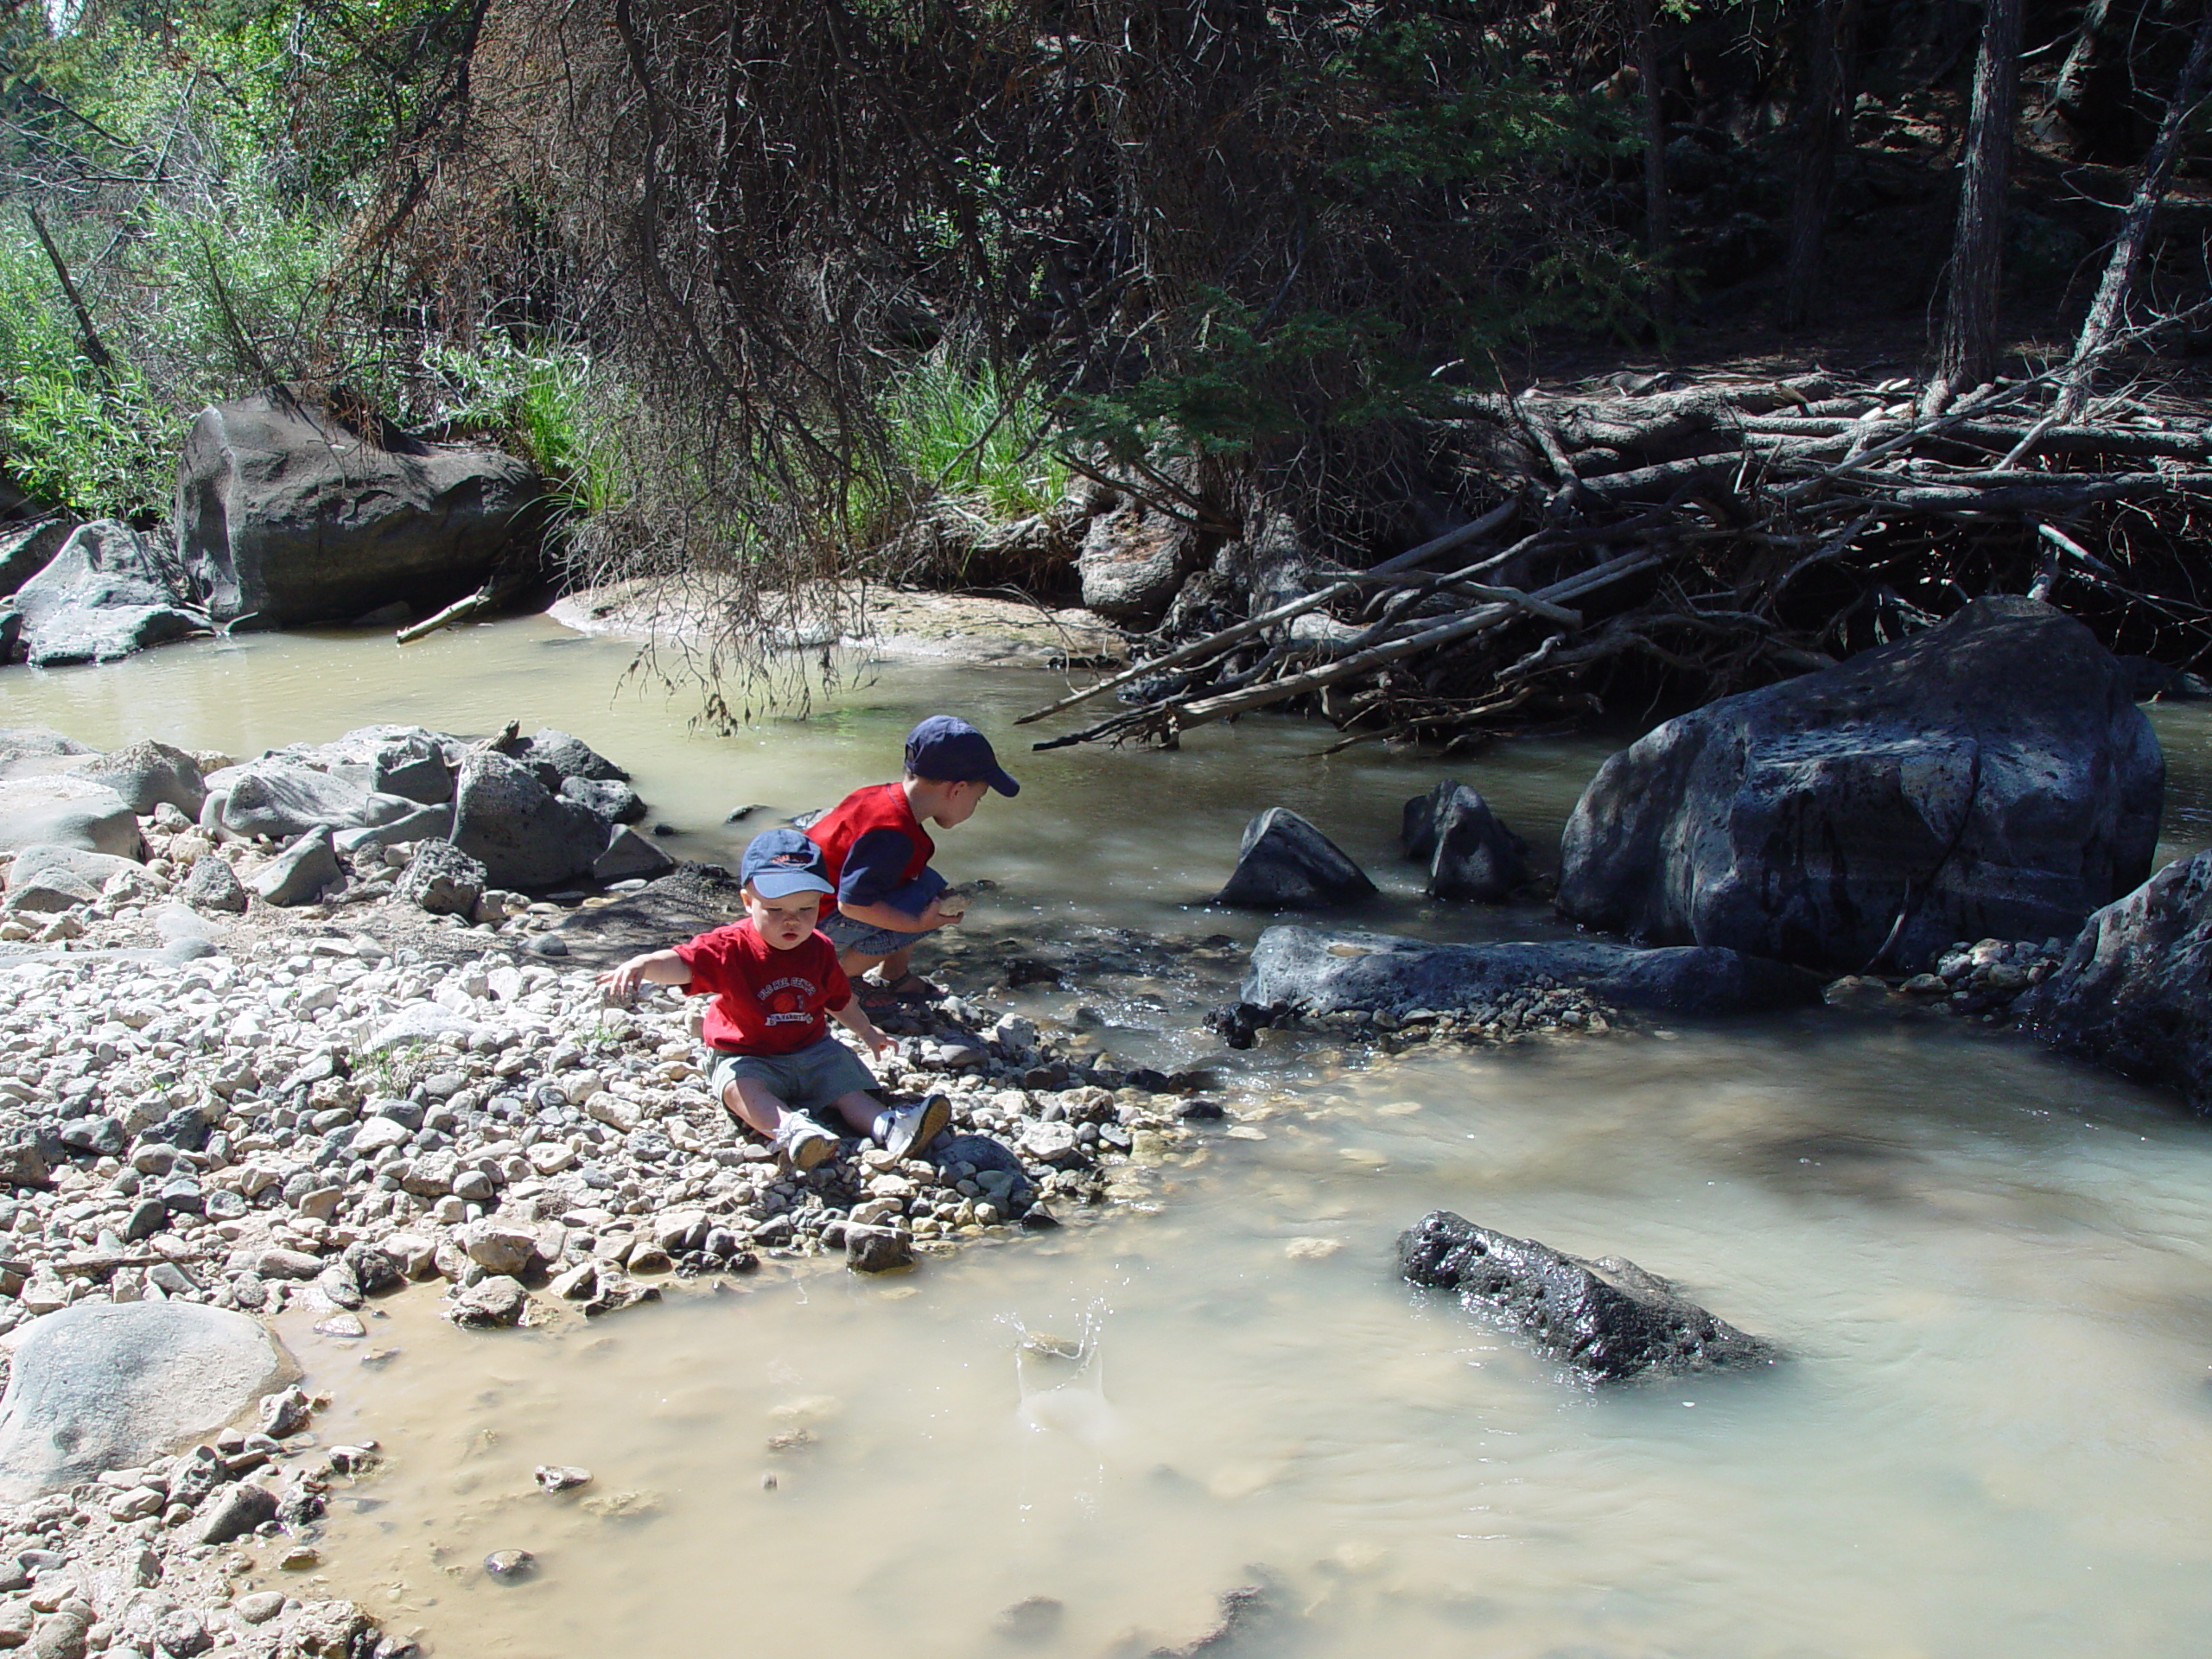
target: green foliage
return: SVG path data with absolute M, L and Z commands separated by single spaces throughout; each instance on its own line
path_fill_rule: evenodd
M 925 493 L 941 493 L 1001 518 L 1014 518 L 1043 512 L 1064 495 L 1070 476 L 1066 465 L 1043 448 L 1046 410 L 1031 389 L 1027 372 L 1018 368 L 1008 377 L 986 365 L 965 365 L 936 351 L 896 376 L 881 401 L 881 414 L 895 469 Z
M 632 495 L 617 426 L 634 408 L 624 388 L 601 370 L 582 348 L 548 340 L 516 341 L 495 337 L 472 349 L 447 346 L 432 350 L 428 360 L 448 391 L 433 414 L 448 433 L 472 432 L 499 442 L 531 461 L 546 481 L 560 519 L 605 513 L 625 505 Z
M 337 282 L 348 227 L 372 194 L 377 166 L 448 57 L 465 6 L 429 0 L 215 0 L 163 16 L 134 5 L 96 8 L 81 28 L 52 37 L 13 10 L 0 36 L 0 461 L 29 490 L 89 515 L 143 516 L 164 505 L 173 481 L 175 443 L 197 408 L 277 378 L 349 378 L 398 411 L 421 365 L 393 356 L 373 320 L 349 315 Z M 115 365 L 104 371 L 92 361 L 54 270 L 31 233 L 25 209 L 40 211 Z

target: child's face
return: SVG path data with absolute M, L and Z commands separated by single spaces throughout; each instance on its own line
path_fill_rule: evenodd
M 933 816 L 936 823 L 944 827 L 956 827 L 970 818 L 991 785 L 985 780 L 970 780 L 944 785 L 943 804 Z
M 747 915 L 765 941 L 774 950 L 789 950 L 801 944 L 814 932 L 824 895 L 814 891 L 804 891 L 778 898 L 764 898 L 748 883 L 742 891 Z

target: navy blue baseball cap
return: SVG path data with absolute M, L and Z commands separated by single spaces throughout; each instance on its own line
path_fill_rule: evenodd
M 905 751 L 905 770 L 917 777 L 944 782 L 987 781 L 995 791 L 1010 798 L 1019 793 L 1020 785 L 999 766 L 989 741 L 970 723 L 950 715 L 936 715 L 924 719 L 908 734 Z
M 776 827 L 756 836 L 747 846 L 741 865 L 742 880 L 764 898 L 779 898 L 805 890 L 833 894 L 835 889 L 824 873 L 821 848 L 801 830 Z

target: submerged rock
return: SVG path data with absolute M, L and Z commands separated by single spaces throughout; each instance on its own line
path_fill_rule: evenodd
M 1429 866 L 1428 893 L 1440 899 L 1493 902 L 1505 898 L 1528 880 L 1527 843 L 1498 819 L 1478 792 L 1456 781 L 1446 780 L 1425 795 L 1408 799 L 1403 810 L 1401 838 L 1408 856 Z
M 1726 699 L 1669 721 L 1607 761 L 1575 808 L 1563 838 L 1559 909 L 1572 919 L 1656 944 L 1707 944 L 1846 971 L 1919 970 L 1954 939 L 2071 934 L 2089 913 L 2145 879 L 2156 840 L 2163 789 L 2164 760 L 2124 671 L 2082 624 L 2032 600 L 1999 597 L 1974 601 L 1940 626 L 1814 674 Z
M 2192 1110 L 2212 1115 L 2212 851 L 2167 865 L 2142 887 L 2092 916 L 2056 970 L 2014 1004 L 2022 1027 L 2064 1053 L 2093 1059 L 2132 1079 L 2175 1087 Z
M 15 1344 L 6 1394 L 0 1401 L 0 1502 L 17 1503 L 111 1469 L 140 1467 L 196 1435 L 211 1433 L 247 1411 L 289 1367 L 261 1323 L 243 1314 L 175 1300 L 128 1303 L 89 1302 L 43 1316 L 28 1325 Z
M 1586 1262 L 1535 1241 L 1495 1233 L 1447 1211 L 1435 1211 L 1400 1237 L 1399 1250 L 1404 1276 L 1414 1284 L 1455 1291 L 1469 1309 L 1492 1313 L 1528 1335 L 1541 1350 L 1598 1381 L 1618 1380 L 1651 1371 L 1672 1374 L 1729 1365 L 1770 1364 L 1782 1357 L 1775 1345 L 1736 1329 L 1679 1294 L 1670 1283 L 1619 1257 Z
M 1376 886 L 1358 866 L 1305 817 L 1287 808 L 1273 806 L 1252 819 L 1243 834 L 1236 868 L 1214 902 L 1225 905 L 1259 909 L 1320 908 L 1353 902 L 1376 894 Z
M 1251 953 L 1251 971 L 1240 994 L 1244 1002 L 1266 1008 L 1280 1003 L 1300 1014 L 1483 1009 L 1523 990 L 1572 985 L 1585 988 L 1613 1006 L 1675 1014 L 1726 1014 L 1816 1005 L 1822 992 L 1818 975 L 1717 947 L 1639 948 L 1587 940 L 1447 945 L 1382 933 L 1280 925 L 1266 930 Z

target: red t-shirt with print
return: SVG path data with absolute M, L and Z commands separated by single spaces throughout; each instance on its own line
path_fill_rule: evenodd
M 839 964 L 836 947 L 818 931 L 789 950 L 773 950 L 748 919 L 702 934 L 675 949 L 690 972 L 690 994 L 714 995 L 703 1020 L 702 1037 L 710 1046 L 747 1054 L 782 1056 L 803 1049 L 826 1035 L 825 1011 L 842 1009 L 852 999 L 849 981 Z

